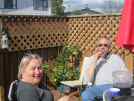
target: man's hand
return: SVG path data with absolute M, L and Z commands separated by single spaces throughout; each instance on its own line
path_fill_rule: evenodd
M 104 56 L 105 52 L 104 51 L 97 48 L 96 49 L 94 55 L 95 59 L 98 60 L 99 58 Z

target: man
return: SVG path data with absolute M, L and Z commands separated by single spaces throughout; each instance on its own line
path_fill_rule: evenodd
M 125 64 L 121 58 L 117 55 L 110 53 L 110 47 L 111 43 L 108 38 L 104 37 L 100 39 L 97 44 L 97 47 L 94 54 L 90 57 L 85 57 L 83 63 L 82 67 L 83 69 L 83 76 L 80 78 L 84 81 L 82 82 L 92 82 L 92 86 L 87 87 L 82 93 L 82 101 L 94 101 L 94 99 L 96 96 L 100 96 L 101 97 L 103 93 L 106 89 L 108 89 L 112 87 L 113 80 L 112 79 L 112 72 L 120 70 L 124 70 L 127 71 L 126 65 Z

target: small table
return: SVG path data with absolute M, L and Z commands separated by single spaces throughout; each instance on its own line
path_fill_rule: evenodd
M 88 84 L 83 82 L 82 82 L 79 80 L 74 80 L 72 81 L 60 81 L 62 82 L 60 83 L 65 85 L 73 88 L 73 87 L 77 87 L 86 86 Z
M 67 88 L 68 87 L 67 93 L 68 92 L 69 93 L 77 90 L 81 91 L 81 89 L 82 89 L 88 84 L 83 82 L 82 82 L 79 80 L 73 80 L 71 81 L 61 81 L 61 84 L 65 86 Z

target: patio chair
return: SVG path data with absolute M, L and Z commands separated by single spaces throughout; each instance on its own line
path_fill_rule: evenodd
M 8 95 L 8 100 L 11 101 L 17 101 L 17 97 L 16 94 L 18 83 L 20 81 L 17 80 L 13 81 L 10 85 Z

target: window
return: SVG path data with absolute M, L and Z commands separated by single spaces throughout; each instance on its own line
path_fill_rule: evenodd
M 35 10 L 48 10 L 48 0 L 33 0 L 33 6 Z
M 4 0 L 4 8 L 8 9 L 12 9 L 17 8 L 17 0 Z

